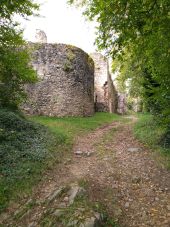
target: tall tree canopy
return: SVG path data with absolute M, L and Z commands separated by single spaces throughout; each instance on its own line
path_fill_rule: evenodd
M 21 101 L 24 97 L 23 86 L 26 82 L 32 82 L 36 81 L 36 75 L 34 71 L 30 65 L 30 59 L 28 49 L 24 48 L 25 42 L 23 39 L 22 34 L 23 31 L 19 28 L 19 24 L 14 19 L 14 15 L 19 15 L 26 18 L 27 17 L 34 14 L 38 9 L 38 5 L 31 0 L 22 0 L 18 1 L 10 0 L 1 0 L 0 5 L 0 106 L 5 107 L 11 107 L 16 108 Z
M 96 42 L 100 50 L 104 48 L 117 64 L 120 69 L 120 76 L 118 79 L 124 82 L 128 81 L 132 89 L 134 89 L 142 98 L 148 110 L 163 119 L 165 123 L 170 123 L 170 43 L 170 0 L 69 0 L 71 4 L 76 4 L 84 8 L 84 13 L 90 20 L 94 20 L 98 22 L 98 30 Z

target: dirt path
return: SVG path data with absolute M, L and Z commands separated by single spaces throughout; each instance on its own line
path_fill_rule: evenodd
M 71 160 L 66 160 L 64 164 L 58 165 L 53 171 L 49 171 L 44 177 L 46 180 L 40 183 L 38 187 L 34 189 L 33 195 L 31 199 L 32 205 L 28 211 L 21 215 L 16 215 L 20 209 L 18 204 L 11 205 L 8 212 L 0 216 L 2 226 L 30 226 L 28 227 L 40 226 L 39 221 L 49 205 L 45 203 L 46 199 L 51 193 L 62 185 L 82 181 L 86 184 L 88 195 L 91 201 L 96 202 L 100 202 L 106 206 L 107 211 L 121 226 L 134 227 L 150 226 L 157 227 L 170 227 L 170 204 L 167 203 L 170 201 L 170 176 L 169 172 L 158 164 L 153 158 L 152 152 L 146 148 L 133 137 L 132 132 L 133 119 L 130 123 L 115 122 L 107 126 L 100 128 L 93 132 L 82 138 L 78 138 L 73 150 L 73 156 Z

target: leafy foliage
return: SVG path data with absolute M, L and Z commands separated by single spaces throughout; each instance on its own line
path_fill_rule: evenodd
M 48 158 L 50 154 L 49 149 L 54 142 L 53 136 L 50 134 L 46 128 L 38 124 L 33 123 L 27 120 L 21 115 L 16 112 L 12 112 L 8 110 L 2 109 L 0 111 L 0 176 L 0 210 L 5 207 L 9 199 L 13 196 L 14 192 L 23 188 L 27 188 L 33 178 L 38 179 L 40 176 L 44 161 Z
M 2 46 L 4 47 L 0 47 L 0 99 L 0 103 L 1 107 L 11 107 L 15 109 L 19 104 L 25 97 L 24 89 L 24 84 L 30 82 L 34 82 L 38 79 L 36 79 L 36 75 L 34 71 L 29 64 L 30 60 L 29 54 L 27 50 L 20 47 L 17 51 L 16 47 L 17 46 L 13 47 L 10 46 L 6 47 Z
M 18 105 L 22 100 L 25 96 L 23 90 L 23 85 L 27 82 L 36 82 L 36 75 L 31 66 L 30 65 L 30 61 L 29 52 L 24 47 L 25 43 L 22 36 L 22 31 L 19 27 L 18 23 L 14 21 L 14 15 L 18 14 L 19 15 L 25 17 L 32 15 L 35 12 L 33 11 L 38 9 L 38 5 L 34 3 L 30 0 L 14 1 L 8 0 L 2 0 L 0 6 L 0 107 L 8 107 L 17 108 Z
M 164 154 L 167 159 L 165 164 L 166 164 L 169 169 L 170 167 L 170 130 L 167 134 L 167 128 L 158 122 L 157 121 L 153 115 L 146 113 L 148 114 L 138 114 L 138 120 L 134 127 L 134 133 L 137 138 L 150 147 L 155 151 L 159 151 L 163 154 Z
M 71 0 L 70 3 L 82 3 L 80 5 L 85 8 L 84 13 L 90 20 L 96 20 L 98 23 L 98 30 L 96 42 L 100 50 L 101 49 L 105 49 L 106 51 L 117 63 L 118 68 L 120 68 L 120 76 L 118 79 L 121 85 L 123 85 L 122 89 L 126 89 L 128 84 L 128 87 L 135 97 L 138 94 L 143 100 L 147 109 L 157 116 L 167 125 L 170 123 L 170 72 L 170 51 L 169 47 L 170 39 L 170 4 L 169 0 L 81 0 Z

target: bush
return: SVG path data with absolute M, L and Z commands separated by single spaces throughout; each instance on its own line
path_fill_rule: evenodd
M 21 115 L 16 112 L 12 112 L 1 108 L 0 113 L 0 176 L 0 210 L 6 207 L 9 199 L 9 195 L 12 197 L 15 191 L 28 187 L 33 178 L 37 178 L 41 176 L 39 174 L 42 170 L 43 162 L 49 155 L 49 149 L 51 145 L 48 141 L 54 142 L 50 133 L 45 127 L 27 120 Z

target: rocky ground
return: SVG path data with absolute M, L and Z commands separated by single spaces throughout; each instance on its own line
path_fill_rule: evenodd
M 116 122 L 98 129 L 82 138 L 77 138 L 72 154 L 71 158 L 67 158 L 55 167 L 44 174 L 44 178 L 40 184 L 35 188 L 30 198 L 26 196 L 25 199 L 16 203 L 11 203 L 8 210 L 0 216 L 0 226 L 27 226 L 31 227 L 40 226 L 54 226 L 58 227 L 63 226 L 80 226 L 85 227 L 102 226 L 107 227 L 111 226 L 144 227 L 170 227 L 170 195 L 169 191 L 170 187 L 170 173 L 160 163 L 156 161 L 151 151 L 134 138 L 132 131 L 133 118 L 128 121 Z M 114 219 L 117 224 L 112 220 Z

